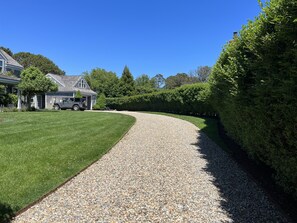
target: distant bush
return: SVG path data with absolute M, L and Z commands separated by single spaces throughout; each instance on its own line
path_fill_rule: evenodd
M 197 83 L 199 84 L 187 85 L 171 90 L 167 90 L 146 94 L 127 97 L 115 98 L 107 98 L 106 102 L 108 107 L 112 109 L 122 110 L 145 111 L 155 111 L 175 113 L 183 114 L 200 115 L 215 115 L 215 112 L 210 104 L 208 99 L 209 93 L 209 85 L 206 83 Z
M 228 44 L 223 51 L 212 72 L 210 81 L 211 85 L 211 101 L 220 116 L 221 120 L 229 135 L 242 145 L 253 158 L 264 162 L 275 170 L 278 183 L 288 192 L 297 196 L 297 4 L 296 0 L 271 0 L 263 9 L 263 13 L 253 22 L 251 22 L 241 30 L 240 35 Z
M 104 110 L 106 107 L 106 98 L 104 94 L 100 94 L 100 96 L 98 98 L 96 103 L 93 107 L 93 109 L 98 110 Z

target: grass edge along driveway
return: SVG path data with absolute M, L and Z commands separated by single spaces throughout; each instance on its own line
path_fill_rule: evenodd
M 197 127 L 212 140 L 219 146 L 224 150 L 229 153 L 231 152 L 227 145 L 225 143 L 222 139 L 219 134 L 218 127 L 218 120 L 214 118 L 202 117 L 193 116 L 187 115 L 183 115 L 170 113 L 160 112 L 143 112 L 152 114 L 169 116 L 187 121 L 193 124 Z
M 64 112 L 36 112 L 14 113 L 0 113 L 0 204 L 0 222 L 4 221 L 8 216 L 18 211 L 60 185 L 68 179 L 77 174 L 81 170 L 93 162 L 99 159 L 120 140 L 136 121 L 134 117 L 120 114 L 83 112 L 74 112 L 66 111 Z

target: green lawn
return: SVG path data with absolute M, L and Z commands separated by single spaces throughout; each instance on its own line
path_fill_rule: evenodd
M 135 123 L 135 118 L 126 115 L 106 113 L 76 112 L 67 111 L 63 112 L 46 112 L 0 113 L 0 217 L 7 212 L 7 207 L 17 211 L 39 198 L 46 193 L 59 185 L 77 173 L 89 164 L 98 159 L 108 151 L 128 130 Z
M 228 152 L 230 152 L 230 151 L 224 142 L 219 135 L 217 124 L 218 120 L 213 118 L 205 118 L 192 116 L 173 114 L 169 113 L 157 112 L 150 112 L 148 113 L 163 115 L 169 116 L 177 118 L 190 122 L 196 126 L 211 139 L 218 145 L 223 149 Z

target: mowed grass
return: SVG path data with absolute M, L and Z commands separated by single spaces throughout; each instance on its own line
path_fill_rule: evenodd
M 214 118 L 199 117 L 193 116 L 174 114 L 170 113 L 158 112 L 150 112 L 148 113 L 163 115 L 169 116 L 187 121 L 195 125 L 196 126 L 211 139 L 218 145 L 223 149 L 228 152 L 230 152 L 230 150 L 219 135 L 218 126 L 218 120 Z
M 12 208 L 13 211 L 17 211 L 34 201 L 61 184 L 88 165 L 97 160 L 109 150 L 114 144 L 118 142 L 121 138 L 135 122 L 135 118 L 126 115 L 106 113 L 76 112 L 67 111 L 63 112 L 36 112 L 14 113 L 0 113 L 0 206 L 5 204 Z

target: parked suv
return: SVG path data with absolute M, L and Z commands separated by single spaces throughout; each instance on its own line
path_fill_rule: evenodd
M 63 99 L 59 102 L 55 102 L 53 106 L 55 110 L 66 109 L 71 109 L 76 111 L 81 110 L 85 110 L 87 108 L 86 103 L 86 99 L 84 98 L 74 98 L 70 97 L 68 98 L 61 98 Z

